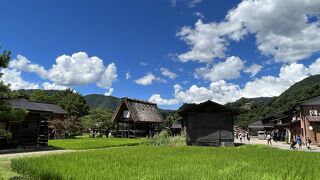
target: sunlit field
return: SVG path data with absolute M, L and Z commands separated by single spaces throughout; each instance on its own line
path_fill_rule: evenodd
M 49 146 L 56 148 L 63 149 L 81 150 L 82 149 L 95 149 L 112 147 L 123 146 L 129 146 L 141 144 L 145 140 L 143 139 L 137 139 L 117 138 L 78 138 L 74 139 L 69 139 L 53 140 L 49 140 Z
M 14 171 L 27 177 L 34 179 L 318 179 L 320 176 L 320 172 L 318 168 L 320 165 L 320 153 L 314 153 L 272 149 L 265 146 L 245 146 L 232 148 L 192 147 L 165 147 L 143 146 L 135 146 L 133 147 L 121 147 L 112 149 L 94 150 L 89 152 L 78 152 L 40 157 L 17 159 L 12 160 L 11 166 Z

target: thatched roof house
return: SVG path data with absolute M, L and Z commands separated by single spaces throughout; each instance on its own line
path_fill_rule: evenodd
M 128 137 L 147 136 L 151 136 L 159 130 L 159 124 L 165 122 L 156 104 L 150 102 L 134 99 L 122 98 L 113 116 L 112 120 L 116 125 L 116 135 L 119 137 Z

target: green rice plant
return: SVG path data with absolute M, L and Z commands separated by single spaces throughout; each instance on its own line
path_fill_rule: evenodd
M 142 143 L 144 143 L 145 139 L 137 139 L 117 138 L 87 138 L 81 137 L 83 138 L 70 139 L 50 140 L 49 139 L 48 145 L 55 148 L 64 149 L 78 150 L 83 149 L 93 149 L 104 148 L 122 146 L 127 146 L 138 145 Z
M 196 147 L 184 146 L 180 147 L 152 146 L 121 147 L 110 149 L 93 150 L 89 152 L 78 152 L 55 155 L 50 155 L 42 157 L 25 158 L 12 160 L 11 165 L 12 169 L 16 172 L 32 179 L 137 179 L 213 179 L 243 179 L 247 180 L 256 179 L 262 180 L 273 179 L 319 179 L 320 175 L 319 167 L 320 163 L 320 154 L 307 152 L 281 150 L 269 148 L 262 148 L 262 146 L 222 147 L 217 148 L 209 147 Z
M 185 140 L 185 136 L 177 136 L 173 137 L 168 135 L 170 134 L 166 131 L 161 131 L 159 134 L 154 136 L 155 137 L 148 138 L 146 142 L 148 145 L 159 146 L 184 146 L 186 145 Z

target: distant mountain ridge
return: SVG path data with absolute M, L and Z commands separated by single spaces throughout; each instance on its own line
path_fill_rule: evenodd
M 278 114 L 287 111 L 295 105 L 300 102 L 311 97 L 320 96 L 320 75 L 314 75 L 294 84 L 290 88 L 283 92 L 280 96 L 276 97 L 270 97 L 248 98 L 241 98 L 236 101 L 231 103 L 227 103 L 226 106 L 235 109 L 240 113 L 235 120 L 235 124 L 240 125 L 245 127 L 252 122 L 260 119 L 264 118 L 273 114 Z M 84 97 L 90 107 L 97 108 L 106 108 L 110 109 L 115 110 L 117 106 L 121 99 L 113 96 L 107 96 L 100 94 L 89 94 Z M 17 92 L 22 92 L 23 95 L 31 96 L 29 95 L 36 90 L 20 90 Z M 175 110 L 169 110 L 159 109 L 165 115 L 175 113 Z M 59 90 L 44 90 L 50 95 L 55 94 Z
M 86 99 L 88 105 L 91 107 L 98 108 L 106 108 L 110 109 L 115 110 L 121 99 L 113 96 L 107 96 L 100 94 L 90 94 L 85 96 L 84 95 L 85 101 Z

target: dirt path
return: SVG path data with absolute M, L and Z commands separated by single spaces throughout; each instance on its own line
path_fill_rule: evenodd
M 58 154 L 71 152 L 75 152 L 78 150 L 47 150 L 45 151 L 40 151 L 28 152 L 18 153 L 8 154 L 4 154 L 0 155 L 0 160 L 6 159 L 6 160 L 15 158 L 30 157 L 35 156 L 39 156 L 51 154 Z

